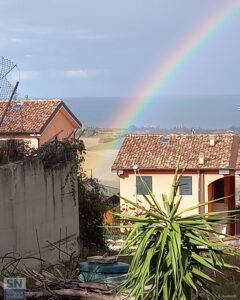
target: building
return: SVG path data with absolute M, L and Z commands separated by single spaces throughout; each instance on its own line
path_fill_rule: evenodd
M 157 134 L 129 134 L 125 139 L 112 167 L 112 172 L 118 175 L 120 180 L 120 195 L 133 201 L 140 201 L 143 205 L 147 205 L 145 199 L 140 195 L 147 192 L 142 185 L 139 175 L 141 175 L 157 199 L 162 199 L 162 194 L 168 194 L 170 190 L 176 166 L 179 156 L 181 156 L 180 172 L 184 171 L 180 184 L 179 194 L 183 196 L 180 208 L 185 208 L 215 199 L 224 198 L 216 203 L 195 209 L 195 213 L 230 210 L 235 208 L 235 189 L 240 173 L 240 152 L 239 145 L 240 137 L 232 134 L 221 134 L 209 135 L 207 134 L 177 135 L 176 134 L 165 136 Z M 230 227 L 222 226 L 221 231 L 233 235 L 239 232 L 238 225 L 232 224 Z M 121 208 L 124 202 L 121 201 Z
M 40 99 L 38 100 L 13 100 L 10 105 L 5 114 L 5 110 L 8 103 L 9 102 L 4 100 L 0 101 L 0 118 L 4 117 L 3 121 L 0 127 L 0 141 L 11 140 L 11 141 L 20 142 L 24 141 L 30 143 L 30 145 L 36 148 L 48 141 L 56 138 L 61 140 L 65 138 L 70 138 L 74 136 L 76 129 L 81 128 L 82 124 L 67 107 L 62 100 L 58 99 L 44 100 Z

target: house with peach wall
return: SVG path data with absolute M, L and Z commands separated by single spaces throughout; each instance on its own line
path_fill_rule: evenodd
M 183 196 L 180 208 L 184 209 L 211 200 L 220 198 L 222 199 L 213 204 L 201 207 L 192 212 L 187 212 L 186 214 L 231 210 L 235 209 L 235 185 L 240 173 L 240 137 L 232 134 L 217 134 L 213 135 L 205 134 L 193 134 L 189 135 L 183 134 L 174 134 L 166 136 L 158 134 L 128 134 L 125 139 L 116 158 L 112 167 L 112 173 L 119 177 L 120 183 L 120 195 L 134 202 L 138 202 L 147 207 L 147 203 L 142 195 L 147 193 L 140 179 L 140 175 L 148 185 L 152 192 L 162 205 L 162 194 L 168 194 L 170 190 L 178 159 L 181 155 L 181 162 L 179 174 L 183 172 L 180 183 L 178 194 Z M 233 234 L 240 234 L 240 229 L 237 220 L 235 224 L 224 226 L 218 229 L 224 233 Z M 121 200 L 120 209 L 126 208 L 124 201 Z
M 55 139 L 61 140 L 67 138 L 71 138 L 74 136 L 76 129 L 81 128 L 82 124 L 74 115 L 64 103 L 61 99 L 53 99 L 49 100 L 45 99 L 41 99 L 37 100 L 12 100 L 5 114 L 5 110 L 9 102 L 1 99 L 0 104 L 0 116 L 5 116 L 0 127 L 0 141 L 11 140 L 28 142 L 33 147 L 37 148 L 46 142 Z

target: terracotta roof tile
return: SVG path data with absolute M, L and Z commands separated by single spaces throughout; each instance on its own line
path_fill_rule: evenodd
M 125 139 L 114 163 L 111 169 L 132 169 L 133 165 L 137 164 L 143 169 L 175 169 L 177 161 L 180 155 L 182 156 L 181 167 L 185 167 L 188 169 L 223 169 L 234 168 L 234 166 L 230 165 L 230 160 L 232 163 L 232 153 L 234 134 L 215 134 L 215 146 L 210 146 L 210 135 L 206 134 L 200 134 L 186 135 L 182 134 L 176 135 L 170 135 L 170 143 L 163 144 L 161 141 L 163 135 L 155 134 L 129 134 Z M 199 154 L 200 152 L 204 153 L 204 165 L 199 164 Z M 239 153 L 238 161 L 240 166 L 240 155 Z
M 240 149 L 238 149 L 237 157 L 236 162 L 236 169 L 238 169 L 239 171 L 240 167 Z M 239 145 L 240 147 L 240 144 Z
M 7 133 L 11 132 L 20 133 L 36 133 L 40 132 L 42 128 L 53 114 L 62 102 L 60 99 L 47 100 L 45 99 L 40 99 L 38 100 L 13 100 L 6 114 L 3 122 L 0 128 L 0 133 Z M 0 119 L 2 116 L 8 101 L 4 100 L 0 100 Z M 17 103 L 23 106 L 19 109 L 15 109 Z

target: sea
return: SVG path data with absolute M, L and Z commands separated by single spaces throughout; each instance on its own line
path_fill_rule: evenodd
M 233 127 L 240 127 L 240 112 L 238 108 L 240 105 L 240 95 L 219 95 L 197 96 L 165 96 L 159 97 L 147 105 L 142 114 L 138 113 L 141 106 L 137 107 L 135 113 L 137 117 L 131 125 L 139 127 L 147 126 L 145 127 L 156 126 L 162 128 L 173 128 L 181 126 L 187 128 L 220 129 L 230 129 Z M 104 128 L 111 127 L 111 120 L 118 118 L 123 108 L 127 108 L 131 100 L 127 97 L 66 97 L 62 99 L 70 109 L 82 123 L 85 126 L 91 126 Z M 143 99 L 139 99 L 141 104 Z M 120 126 L 125 127 L 124 123 Z

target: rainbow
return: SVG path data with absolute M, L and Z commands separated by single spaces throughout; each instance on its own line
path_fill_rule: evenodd
M 199 52 L 202 49 L 229 23 L 240 13 L 240 0 L 225 0 L 221 5 L 214 9 L 190 34 L 180 41 L 180 44 L 175 46 L 173 51 L 169 53 L 164 60 L 160 62 L 148 78 L 145 79 L 138 90 L 134 92 L 132 97 L 128 98 L 123 106 L 122 110 L 116 112 L 114 119 L 110 120 L 107 127 L 116 128 L 127 128 L 135 123 L 141 116 L 148 106 L 152 104 L 157 98 L 170 84 L 183 69 Z M 94 176 L 97 178 L 101 171 L 102 166 L 108 164 L 108 159 L 107 154 L 98 161 L 97 160 L 94 170 Z

